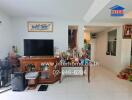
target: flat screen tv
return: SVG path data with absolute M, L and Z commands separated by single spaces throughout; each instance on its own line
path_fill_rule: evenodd
M 49 39 L 44 40 L 46 39 L 43 40 L 39 39 L 24 39 L 24 56 L 53 56 L 54 54 L 54 41 Z

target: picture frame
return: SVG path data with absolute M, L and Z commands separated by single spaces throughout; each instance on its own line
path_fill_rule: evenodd
M 28 22 L 28 32 L 53 32 L 53 22 Z
M 123 25 L 123 38 L 126 39 L 132 39 L 132 24 L 126 24 L 128 25 Z

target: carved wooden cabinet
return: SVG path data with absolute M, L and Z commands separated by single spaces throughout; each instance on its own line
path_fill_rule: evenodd
M 57 63 L 57 59 L 53 57 L 29 57 L 31 58 L 27 57 L 23 57 L 19 59 L 20 61 L 20 71 L 25 72 L 29 71 L 28 70 L 27 68 L 29 67 L 26 67 L 30 64 L 31 64 L 35 66 L 35 70 L 33 70 L 39 72 L 39 76 L 38 81 L 39 84 L 44 84 L 53 83 L 59 80 L 60 80 L 61 76 L 60 70 L 61 72 L 61 68 Z

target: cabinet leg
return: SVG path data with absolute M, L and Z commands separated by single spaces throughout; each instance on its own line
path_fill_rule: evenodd
M 88 64 L 88 81 L 90 84 L 90 66 Z
M 61 79 L 60 78 L 59 83 L 61 83 Z

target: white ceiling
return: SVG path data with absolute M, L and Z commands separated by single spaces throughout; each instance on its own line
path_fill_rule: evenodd
M 108 3 L 112 0 L 94 0 L 92 6 L 90 6 L 90 7 L 83 18 L 88 24 L 98 13 L 100 13 L 103 8 L 108 4 L 110 4 Z
M 129 16 L 128 15 L 127 13 L 131 11 L 132 11 L 132 0 L 0 0 L 0 10 L 6 13 L 11 16 L 16 17 L 44 17 L 49 18 L 68 19 L 79 19 L 84 20 L 88 23 L 132 23 L 131 17 Z M 110 14 L 110 8 L 115 5 L 119 5 L 124 7 L 125 9 L 125 14 L 126 14 L 124 18 L 115 17 L 111 17 Z M 129 14 L 129 15 L 132 15 L 132 14 Z
M 132 15 L 131 18 L 129 15 L 128 17 L 128 12 L 131 12 L 132 10 L 132 0 L 111 0 L 111 1 L 108 5 L 103 8 L 101 12 L 97 14 L 95 18 L 91 20 L 93 21 L 90 22 L 95 23 L 122 23 L 123 24 L 128 23 L 132 23 Z M 111 14 L 111 12 L 110 8 L 114 6 L 114 5 L 118 5 L 124 7 L 125 8 L 124 12 L 125 10 L 125 17 L 113 17 L 109 14 Z
M 85 26 L 85 31 L 92 33 L 99 33 L 109 29 L 113 27 L 111 26 Z
M 0 10 L 1 10 L 5 12 L 11 16 L 20 17 L 46 17 L 50 18 L 48 17 L 55 18 L 65 18 L 78 19 L 82 19 L 85 14 L 90 6 L 92 5 L 93 0 L 0 0 Z

